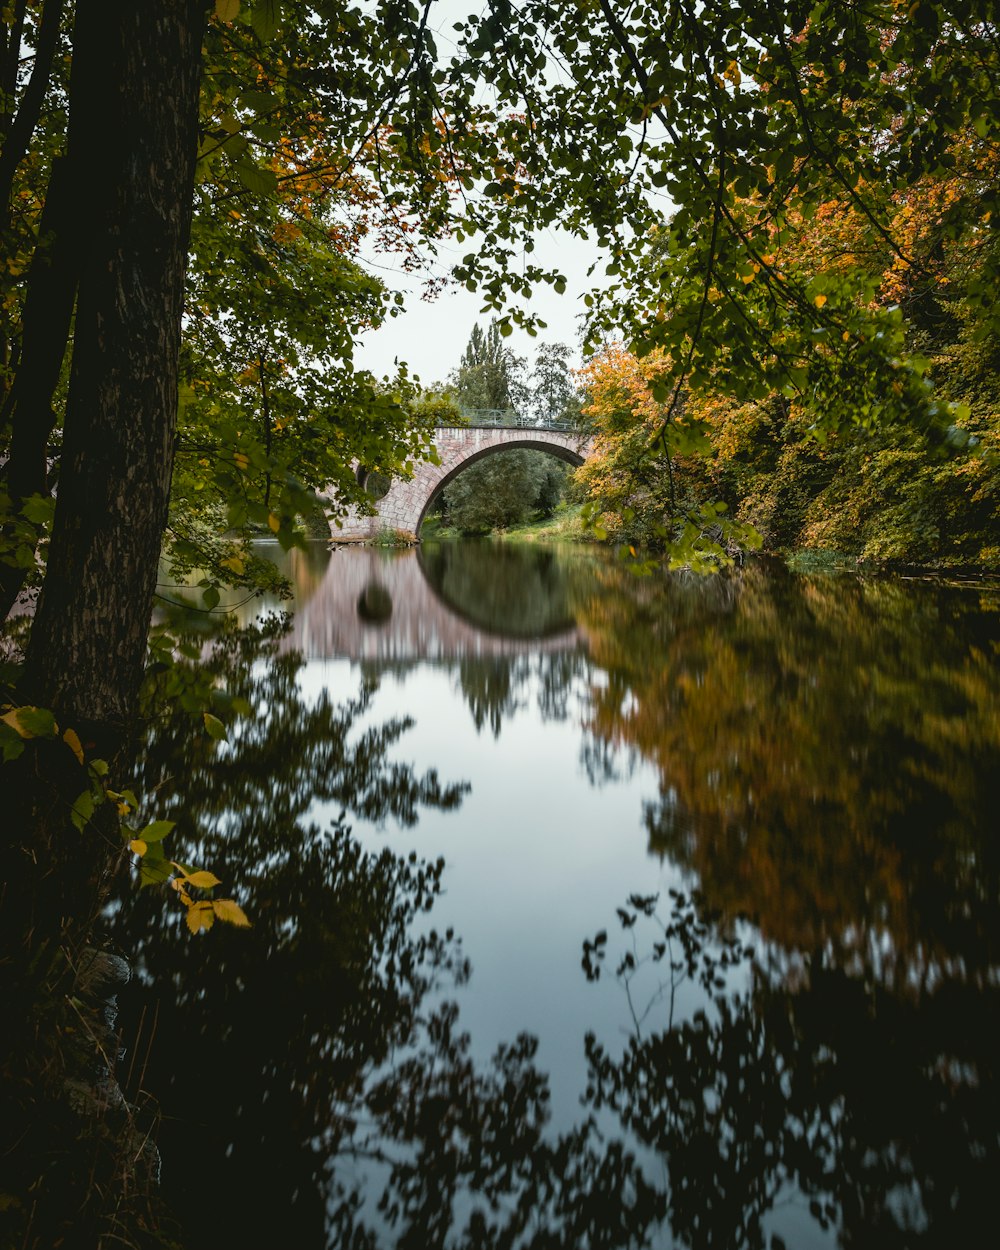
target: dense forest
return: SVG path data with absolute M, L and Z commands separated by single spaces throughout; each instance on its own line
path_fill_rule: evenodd
M 368 475 L 405 476 L 430 450 L 441 397 L 422 393 L 405 366 L 381 381 L 354 366 L 355 341 L 401 305 L 366 260 L 388 254 L 420 273 L 434 256 L 459 257 L 445 277 L 433 269 L 426 295 L 452 280 L 479 294 L 496 327 L 480 333 L 464 366 L 470 408 L 502 408 L 520 397 L 490 389 L 484 366 L 518 327 L 534 335 L 533 290 L 565 291 L 566 275 L 535 258 L 538 233 L 556 227 L 592 241 L 606 282 L 584 299 L 589 364 L 560 391 L 565 356 L 538 357 L 531 401 L 591 423 L 599 451 L 579 477 L 591 536 L 654 552 L 671 566 L 713 570 L 746 548 L 826 547 L 877 562 L 995 568 L 1000 558 L 996 527 L 1000 112 L 997 13 L 992 0 L 875 0 L 869 5 L 754 0 L 620 4 L 615 0 L 494 0 L 455 23 L 436 0 L 164 0 L 153 7 L 114 0 L 9 0 L 0 13 L 0 559 L 2 792 L 0 993 L 15 1025 L 5 1040 L 0 1152 L 79 1122 L 67 1109 L 67 1079 L 94 1064 L 102 1035 L 70 1054 L 80 1030 L 79 988 L 115 869 L 131 863 L 183 911 L 190 931 L 247 923 L 237 900 L 216 897 L 213 864 L 173 862 L 153 794 L 135 793 L 135 752 L 166 702 L 213 748 L 252 707 L 198 660 L 203 647 L 165 614 L 149 629 L 164 574 L 174 587 L 195 576 L 209 617 L 229 590 L 248 596 L 282 584 L 252 542 L 266 532 L 288 550 L 325 523 L 318 495 L 365 508 Z M 28 1149 L 0 1209 L 19 1245 L 93 1244 L 114 1210 L 132 1244 L 159 1235 L 127 1206 L 139 1155 L 118 1125 L 105 1123 L 59 1178 Z M 534 504 L 555 491 L 529 464 Z
M 820 309 L 838 297 L 860 268 L 868 275 L 868 287 L 853 297 L 857 305 L 894 315 L 917 367 L 941 398 L 953 406 L 954 420 L 937 438 L 904 416 L 866 413 L 856 421 L 827 420 L 825 397 L 790 385 L 742 395 L 722 362 L 700 388 L 684 393 L 671 418 L 669 401 L 656 395 L 671 366 L 662 349 L 640 357 L 620 343 L 606 347 L 583 369 L 587 413 L 599 436 L 599 453 L 581 472 L 588 496 L 601 509 L 608 534 L 630 543 L 664 542 L 662 518 L 685 508 L 693 513 L 706 502 L 722 501 L 737 521 L 754 527 L 767 550 L 821 549 L 877 564 L 996 569 L 998 561 L 998 357 L 988 309 L 976 310 L 967 297 L 982 283 L 989 242 L 976 234 L 955 237 L 949 226 L 956 206 L 985 173 L 990 155 L 972 127 L 917 184 L 886 196 L 883 229 L 846 197 L 825 201 L 796 216 L 785 237 L 776 237 L 765 261 L 777 281 L 803 283 Z M 646 459 L 645 451 L 672 419 L 685 430 L 671 465 L 669 439 L 658 458 Z M 748 288 L 760 279 L 757 265 L 741 276 Z M 853 333 L 846 327 L 838 337 L 847 345 Z M 741 201 L 739 212 L 752 212 L 752 205 Z M 817 332 L 829 344 L 832 330 Z

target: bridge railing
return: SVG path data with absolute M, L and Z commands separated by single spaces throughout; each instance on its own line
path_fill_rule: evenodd
M 554 431 L 575 432 L 579 427 L 573 421 L 553 418 L 538 418 L 509 409 L 468 408 L 464 407 L 460 411 L 470 426 L 479 427 L 518 428 Z M 439 425 L 448 425 L 443 420 Z

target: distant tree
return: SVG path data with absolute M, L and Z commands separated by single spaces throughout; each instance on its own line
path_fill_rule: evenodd
M 570 367 L 571 349 L 564 343 L 542 344 L 537 352 L 531 376 L 531 403 L 536 417 L 543 420 L 572 419 L 580 414 L 580 396 L 574 384 Z
M 484 333 L 476 323 L 457 370 L 453 372 L 451 379 L 456 399 L 461 406 L 468 409 L 508 409 L 523 406 L 528 398 L 528 389 L 524 381 L 525 361 L 504 345 L 498 322 L 494 319 Z

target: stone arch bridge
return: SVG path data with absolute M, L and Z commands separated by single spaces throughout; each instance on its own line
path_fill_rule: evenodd
M 592 452 L 593 441 L 590 435 L 558 424 L 502 426 L 495 425 L 442 426 L 437 429 L 434 442 L 441 463 L 418 462 L 412 479 L 394 479 L 388 490 L 375 504 L 375 516 L 365 516 L 352 508 L 342 520 L 342 528 L 333 530 L 335 540 L 349 542 L 373 539 L 389 529 L 405 540 L 415 541 L 421 524 L 432 503 L 449 481 L 477 460 L 504 450 L 523 449 L 546 452 L 574 466 L 580 466 Z

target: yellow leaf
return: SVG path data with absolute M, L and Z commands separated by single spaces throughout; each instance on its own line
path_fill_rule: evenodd
M 240 0 L 215 0 L 215 12 L 217 17 L 224 21 L 229 22 L 233 22 L 239 13 L 240 5 Z
M 279 531 L 281 524 L 280 518 L 272 512 L 268 516 L 268 524 L 270 529 L 275 533 Z
M 141 857 L 147 852 L 147 843 L 140 839 L 135 839 L 130 841 L 129 846 L 131 851 Z
M 65 731 L 63 735 L 63 740 L 71 749 L 81 765 L 85 762 L 81 742 L 78 734 L 71 728 Z
M 845 330 L 842 335 L 842 340 L 845 342 L 849 342 L 851 337 L 850 332 Z
M 237 556 L 231 556 L 220 561 L 221 566 L 226 568 L 238 575 L 242 575 L 246 569 L 243 560 Z
M 211 928 L 215 918 L 214 912 L 210 903 L 198 902 L 188 908 L 186 916 L 186 922 L 190 931 L 194 934 L 203 929 L 207 930 Z
M 241 907 L 231 899 L 213 900 L 212 905 L 214 913 L 219 920 L 224 921 L 238 927 L 250 927 L 250 922 Z
M 187 875 L 184 880 L 187 884 L 201 888 L 210 888 L 215 886 L 221 884 L 220 879 L 210 872 L 202 870 Z
M 246 470 L 249 464 L 249 457 L 243 453 L 238 452 L 234 454 L 234 461 L 240 470 Z
M 50 711 L 32 706 L 15 707 L 3 715 L 0 719 L 14 730 L 21 738 L 28 739 L 39 737 L 52 737 L 58 732 L 58 728 Z
M 822 294 L 817 294 L 814 298 L 814 303 L 817 308 L 822 308 L 827 301 L 827 297 Z

